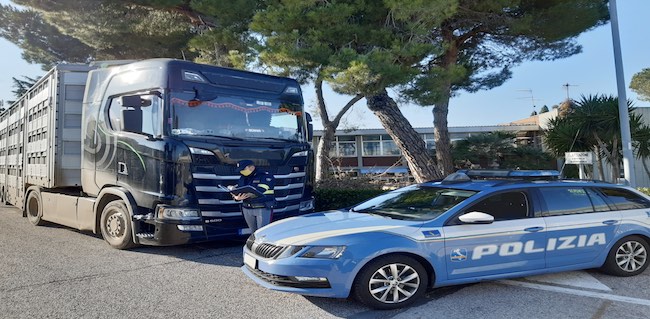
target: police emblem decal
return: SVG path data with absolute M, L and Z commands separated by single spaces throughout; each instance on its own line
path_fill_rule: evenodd
M 450 258 L 452 262 L 459 262 L 467 260 L 467 252 L 465 248 L 456 248 L 451 251 Z
M 441 237 L 441 234 L 439 230 L 429 230 L 425 231 L 422 231 L 423 236 L 426 238 L 432 238 Z

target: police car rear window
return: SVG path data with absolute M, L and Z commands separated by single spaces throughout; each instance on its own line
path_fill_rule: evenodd
M 545 187 L 539 189 L 547 208 L 547 215 L 550 216 L 574 214 L 587 213 L 593 212 L 595 211 L 589 196 L 585 189 L 576 187 L 575 188 L 563 187 Z
M 618 210 L 642 209 L 650 207 L 650 201 L 640 196 L 629 191 L 624 189 L 612 188 L 601 188 L 600 191 L 615 205 Z

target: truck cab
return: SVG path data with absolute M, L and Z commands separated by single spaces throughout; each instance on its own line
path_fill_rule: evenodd
M 240 175 L 235 168 L 237 162 L 245 159 L 252 160 L 257 168 L 273 174 L 276 180 L 273 220 L 312 212 L 313 152 L 309 143 L 312 132 L 311 119 L 304 111 L 300 86 L 295 80 L 279 77 L 170 59 L 153 59 L 128 63 L 120 62 L 95 64 L 87 74 L 80 119 L 80 171 L 78 180 L 56 185 L 24 185 L 24 206 L 26 216 L 36 225 L 42 219 L 101 234 L 112 247 L 123 249 L 136 244 L 171 245 L 233 237 L 249 233 L 239 205 L 223 187 L 237 183 Z M 71 221 L 61 223 L 56 214 L 62 214 L 66 206 L 76 211 Z M 64 101 L 55 103 L 57 109 L 65 109 Z M 65 118 L 53 120 L 54 125 Z M 51 203 L 52 209 L 43 203 Z

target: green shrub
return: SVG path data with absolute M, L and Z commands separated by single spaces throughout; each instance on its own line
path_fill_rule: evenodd
M 650 195 L 650 188 L 646 187 L 640 187 L 636 189 L 643 193 L 647 195 Z
M 315 212 L 338 209 L 351 206 L 352 206 L 385 192 L 384 190 L 378 189 L 353 189 L 331 188 L 320 188 L 320 187 L 314 190 L 315 204 Z

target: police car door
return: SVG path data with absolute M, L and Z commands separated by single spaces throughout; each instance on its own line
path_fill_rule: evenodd
M 523 189 L 490 194 L 471 204 L 448 222 L 443 228 L 445 239 L 445 245 L 447 272 L 449 280 L 505 274 L 515 272 L 544 268 L 545 264 L 544 244 L 546 240 L 545 225 L 542 217 L 535 217 L 530 191 Z M 481 212 L 494 216 L 494 222 L 485 224 L 473 224 L 460 222 L 460 216 L 472 212 Z
M 593 262 L 603 252 L 605 247 L 612 241 L 621 219 L 621 212 L 611 210 L 600 193 L 590 188 L 580 187 L 568 187 L 542 187 L 538 189 L 543 207 L 543 214 L 547 227 L 548 241 L 546 247 L 547 268 L 575 265 Z

